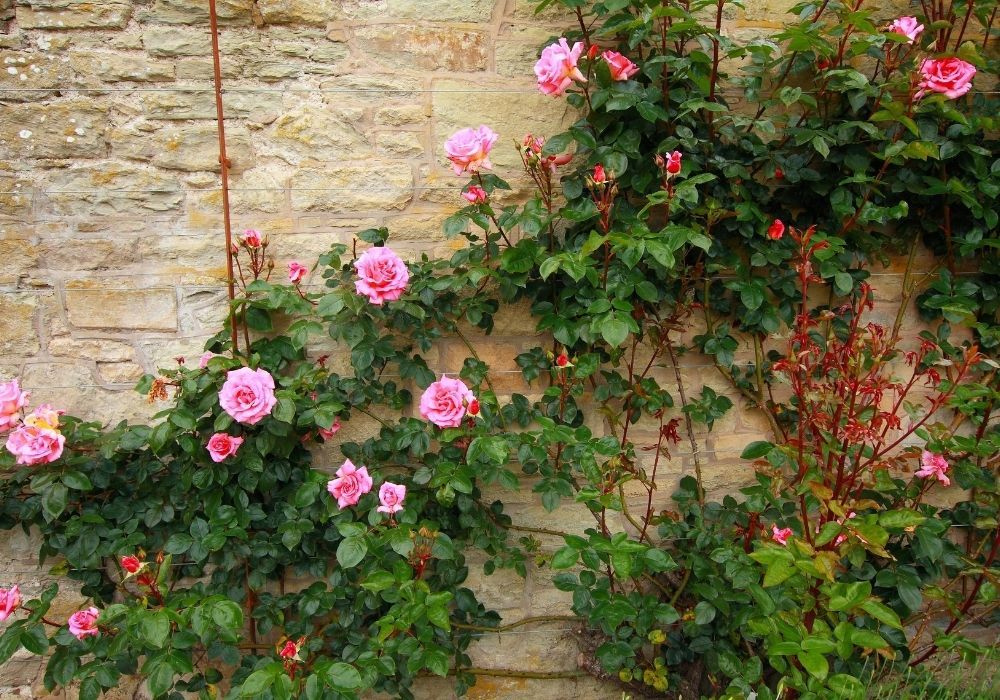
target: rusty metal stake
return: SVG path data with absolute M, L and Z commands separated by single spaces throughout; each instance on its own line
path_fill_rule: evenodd
M 232 162 L 227 158 L 222 93 L 221 59 L 219 45 L 219 36 L 216 6 L 216 0 L 209 0 L 209 8 L 214 70 L 214 84 L 219 144 L 219 160 L 221 168 L 221 186 L 226 252 L 229 311 L 229 318 L 231 329 L 232 352 L 235 359 L 238 352 L 238 338 L 235 309 L 235 285 L 234 260 L 229 199 L 229 170 Z

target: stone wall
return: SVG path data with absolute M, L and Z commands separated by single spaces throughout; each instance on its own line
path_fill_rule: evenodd
M 36 403 L 49 401 L 79 415 L 109 421 L 146 418 L 155 410 L 130 388 L 141 374 L 199 354 L 225 312 L 223 231 L 207 0 L 0 0 L 0 378 L 21 377 Z M 531 69 L 540 46 L 570 20 L 553 10 L 534 17 L 533 0 L 218 0 L 235 231 L 251 226 L 270 234 L 281 267 L 288 259 L 312 260 L 333 242 L 349 242 L 358 229 L 386 225 L 399 252 L 441 254 L 458 244 L 443 237 L 441 221 L 464 201 L 442 154 L 442 142 L 456 128 L 487 123 L 502 135 L 494 160 L 498 172 L 519 187 L 526 183 L 511 141 L 531 132 L 550 136 L 567 117 L 564 102 L 541 96 L 535 88 Z M 473 657 L 478 666 L 552 672 L 578 670 L 578 641 L 572 625 L 563 621 L 483 638 Z M 699 442 L 709 484 L 715 494 L 733 489 L 747 476 L 737 457 L 742 447 L 764 430 L 765 423 L 736 400 L 737 407 Z M 509 623 L 523 616 L 566 613 L 569 601 L 552 587 L 546 569 L 537 569 L 525 580 L 503 573 L 471 582 Z M 500 315 L 495 336 L 477 341 L 501 391 L 537 391 L 521 385 L 513 357 L 536 342 L 531 321 L 516 308 Z M 470 695 L 476 698 L 620 697 L 590 678 L 549 680 L 484 677 Z M 3 534 L 0 552 L 0 585 L 17 582 L 31 595 L 48 579 L 30 537 Z M 517 523 L 579 530 L 587 525 L 587 515 L 566 507 L 548 515 L 528 490 L 504 496 Z M 726 32 L 769 32 L 792 0 L 750 0 L 727 16 Z M 39 662 L 22 656 L 0 670 L 0 698 L 40 693 Z M 686 383 L 726 388 L 705 358 L 689 357 L 683 369 Z M 458 343 L 444 342 L 428 361 L 437 371 L 457 372 L 466 353 Z M 899 298 L 899 270 L 875 275 L 884 298 Z M 671 479 L 690 471 L 692 455 L 682 448 L 673 461 Z M 450 697 L 439 683 L 425 687 L 423 698 Z M 67 593 L 56 616 L 73 611 L 80 601 Z M 371 426 L 352 419 L 350 437 L 364 436 Z M 338 462 L 333 453 L 319 460 L 326 467 Z

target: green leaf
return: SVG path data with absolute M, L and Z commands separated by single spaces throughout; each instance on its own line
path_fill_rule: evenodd
M 281 397 L 278 401 L 273 411 L 273 415 L 276 420 L 286 423 L 292 423 L 296 410 L 295 404 L 293 400 L 286 397 Z
M 164 546 L 164 550 L 171 554 L 181 554 L 187 551 L 194 542 L 193 537 L 186 533 L 174 533 L 167 541 Z
M 61 480 L 68 487 L 80 491 L 90 491 L 93 487 L 91 481 L 86 475 L 80 472 L 73 471 L 63 474 Z
M 706 625 L 712 622 L 716 618 L 717 610 L 712 604 L 707 601 L 700 601 L 695 608 L 695 616 L 694 620 L 696 625 Z
M 20 643 L 25 649 L 33 654 L 40 655 L 44 655 L 47 651 L 49 647 L 49 640 L 41 623 L 27 625 L 21 632 L 20 637 Z
M 361 675 L 357 669 L 346 663 L 340 662 L 336 662 L 329 667 L 323 674 L 323 678 L 324 682 L 335 690 L 342 691 L 351 691 L 356 690 L 362 687 L 363 683 Z
M 756 459 L 764 456 L 774 449 L 774 444 L 767 441 L 754 441 L 747 446 L 740 455 L 741 459 Z
M 341 567 L 346 568 L 352 568 L 362 561 L 368 550 L 367 544 L 364 538 L 360 536 L 354 536 L 343 539 L 338 546 L 336 554 L 336 558 Z
M 899 616 L 891 609 L 885 605 L 875 600 L 868 600 L 861 604 L 861 608 L 871 616 L 884 624 L 899 630 L 903 629 Z
M 628 336 L 629 329 L 628 324 L 616 317 L 611 317 L 601 324 L 601 334 L 605 341 L 612 347 L 618 347 L 625 341 Z
M 240 696 L 244 698 L 257 696 L 263 694 L 273 683 L 279 672 L 281 667 L 276 664 L 271 664 L 255 671 L 248 676 L 240 689 Z
M 566 546 L 555 552 L 552 559 L 552 567 L 555 569 L 569 569 L 577 563 L 579 557 L 579 553 L 574 547 Z
M 249 328 L 255 331 L 264 332 L 269 332 L 273 330 L 273 326 L 269 312 L 267 310 L 256 307 L 250 307 L 246 312 L 245 317 L 246 323 Z
M 47 521 L 52 521 L 58 518 L 65 510 L 68 500 L 68 489 L 61 483 L 54 483 L 48 489 L 44 491 L 41 498 L 43 514 Z
M 156 612 L 144 614 L 140 621 L 139 628 L 140 633 L 144 640 L 151 646 L 158 649 L 162 649 L 171 631 L 171 624 L 166 612 L 162 610 Z
M 835 674 L 826 681 L 827 688 L 839 697 L 848 700 L 862 700 L 865 696 L 865 687 L 858 678 L 845 674 Z
M 800 652 L 796 657 L 809 674 L 821 681 L 827 677 L 829 670 L 829 664 L 826 658 L 822 654 L 815 652 Z

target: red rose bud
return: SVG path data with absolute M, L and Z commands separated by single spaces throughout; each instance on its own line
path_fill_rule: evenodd
M 775 219 L 768 229 L 767 232 L 768 237 L 773 240 L 778 240 L 782 238 L 785 232 L 785 224 L 779 219 Z
M 667 156 L 666 171 L 671 174 L 678 174 L 681 170 L 681 165 L 682 153 L 679 151 L 674 151 Z
M 569 359 L 566 354 L 562 353 L 556 357 L 555 363 L 559 367 L 565 367 L 569 365 Z
M 782 169 L 781 168 L 776 166 L 774 172 L 774 177 L 779 180 L 783 179 L 784 178 L 784 174 Z
M 598 184 L 605 183 L 607 180 L 607 176 L 602 164 L 597 164 L 594 169 L 592 178 L 594 182 Z
M 599 51 L 599 47 L 593 43 L 588 50 L 588 59 L 592 61 L 596 59 Z
M 284 659 L 289 660 L 294 659 L 299 652 L 295 643 L 291 641 L 287 641 L 279 653 L 279 656 Z
M 142 567 L 143 563 L 136 556 L 123 556 L 121 559 L 121 566 L 130 574 L 136 574 Z
M 481 204 L 486 202 L 488 197 L 487 194 L 483 188 L 477 185 L 472 185 L 462 193 L 462 197 L 472 204 Z
M 479 414 L 480 410 L 480 405 L 477 399 L 472 399 L 469 404 L 467 410 L 467 414 L 474 416 Z
M 829 59 L 825 58 L 821 58 L 816 60 L 816 65 L 819 70 L 825 70 L 831 67 L 832 63 Z

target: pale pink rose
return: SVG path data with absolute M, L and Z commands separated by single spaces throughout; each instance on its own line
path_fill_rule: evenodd
M 465 128 L 451 135 L 444 145 L 445 154 L 452 165 L 456 176 L 466 172 L 476 173 L 483 169 L 492 169 L 492 164 L 489 159 L 489 154 L 499 137 L 493 130 L 483 125 L 477 128 Z
M 889 26 L 888 31 L 894 33 L 904 36 L 908 39 L 907 44 L 913 44 L 924 30 L 924 25 L 919 23 L 916 17 L 910 16 L 906 16 L 895 19 Z
M 632 61 L 623 55 L 617 52 L 608 50 L 603 53 L 602 57 L 608 65 L 610 70 L 612 79 L 616 81 L 623 81 L 627 80 L 637 73 L 639 69 Z
M 303 280 L 308 272 L 307 268 L 296 261 L 289 262 L 289 269 L 288 274 L 290 282 L 297 285 Z
M 488 197 L 487 194 L 483 188 L 477 185 L 472 185 L 462 192 L 462 197 L 472 204 L 481 204 L 486 202 Z
M 388 247 L 374 247 L 365 251 L 354 263 L 359 278 L 355 281 L 356 294 L 368 296 L 372 304 L 381 305 L 385 302 L 398 300 L 406 289 L 409 279 L 409 271 L 404 261 Z
M 330 428 L 319 428 L 319 434 L 325 441 L 329 440 L 341 429 L 342 425 L 339 417 L 336 416 Z
M 361 497 L 372 490 L 373 481 L 364 465 L 358 469 L 349 459 L 336 472 L 336 478 L 328 482 L 328 492 L 337 499 L 338 507 L 342 509 L 357 504 Z
M 57 431 L 59 427 L 59 418 L 66 411 L 53 409 L 50 404 L 43 404 L 35 409 L 33 412 L 24 418 L 24 424 L 43 429 Z
M 443 376 L 440 380 L 434 382 L 426 389 L 421 398 L 419 409 L 421 417 L 442 428 L 458 427 L 467 411 L 467 407 L 475 398 L 471 390 L 460 380 Z
M 236 454 L 239 448 L 244 441 L 244 438 L 232 436 L 220 432 L 213 435 L 209 440 L 207 444 L 207 448 L 213 461 L 217 463 L 224 461 L 227 458 Z
M 243 234 L 243 241 L 249 248 L 258 248 L 262 246 L 263 239 L 259 231 L 252 229 L 246 229 Z
M 923 478 L 934 477 L 946 486 L 950 485 L 950 479 L 945 475 L 949 468 L 949 464 L 943 456 L 935 454 L 927 450 L 923 450 L 921 457 L 921 469 L 915 472 L 915 476 Z
M 18 585 L 14 584 L 11 588 L 7 589 L 0 588 L 0 622 L 4 621 L 17 610 L 21 603 L 21 598 Z
M 534 67 L 539 89 L 544 94 L 560 96 L 572 85 L 573 81 L 586 82 L 585 78 L 578 68 L 578 61 L 584 50 L 584 43 L 576 42 L 571 49 L 566 38 L 560 38 L 557 43 L 545 47 Z
M 13 428 L 18 424 L 20 411 L 27 403 L 29 393 L 21 390 L 17 378 L 9 382 L 0 383 L 0 432 L 4 432 Z
M 922 78 L 919 84 L 919 89 L 913 99 L 920 99 L 928 92 L 934 92 L 943 93 L 948 99 L 955 99 L 964 95 L 971 89 L 971 82 L 977 71 L 973 65 L 955 57 L 940 59 L 925 59 L 920 66 Z
M 91 607 L 86 610 L 79 611 L 70 616 L 68 622 L 69 631 L 80 640 L 82 640 L 89 636 L 95 636 L 99 635 L 99 630 L 96 623 L 99 615 L 99 610 L 95 607 Z
M 208 366 L 208 362 L 214 357 L 220 356 L 219 355 L 210 351 L 206 351 L 199 359 L 199 369 L 206 369 Z
M 65 437 L 59 431 L 23 424 L 10 434 L 6 442 L 6 447 L 16 458 L 17 464 L 32 465 L 52 462 L 60 457 L 64 449 Z
M 776 526 L 772 526 L 772 539 L 776 542 L 782 545 L 787 545 L 788 538 L 792 536 L 793 532 L 790 528 L 781 529 Z
M 379 493 L 379 499 L 381 504 L 376 511 L 389 514 L 393 514 L 403 509 L 403 503 L 406 493 L 406 487 L 388 482 L 384 482 L 380 488 Z
M 227 372 L 227 378 L 219 394 L 220 405 L 233 419 L 240 423 L 254 425 L 270 414 L 277 402 L 274 392 L 275 385 L 272 375 L 263 369 L 252 370 L 246 367 Z

